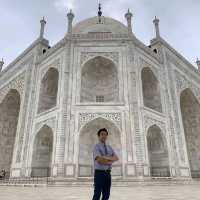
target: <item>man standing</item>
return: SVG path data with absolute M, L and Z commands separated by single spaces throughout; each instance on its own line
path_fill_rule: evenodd
M 119 159 L 115 152 L 110 145 L 106 144 L 106 140 L 108 136 L 108 132 L 106 128 L 102 128 L 97 133 L 99 141 L 94 147 L 93 151 L 94 167 L 95 171 L 94 172 L 94 192 L 93 199 L 91 200 L 100 200 L 101 193 L 102 193 L 102 198 L 101 200 L 108 200 L 110 195 L 111 181 L 111 173 L 112 163 L 118 160 L 120 160 Z

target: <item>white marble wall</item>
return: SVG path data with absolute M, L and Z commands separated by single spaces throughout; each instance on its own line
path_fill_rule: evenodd
M 107 127 L 111 132 L 110 142 L 119 155 L 120 160 L 113 168 L 113 173 L 125 179 L 150 176 L 150 167 L 157 164 L 161 154 L 152 161 L 148 146 L 148 128 L 154 125 L 159 127 L 165 139 L 163 152 L 168 158 L 159 162 L 169 167 L 170 176 L 183 177 L 190 177 L 190 164 L 187 151 L 184 129 L 180 106 L 180 92 L 187 87 L 193 88 L 194 93 L 199 102 L 200 77 L 198 73 L 189 66 L 173 52 L 163 45 L 163 47 L 158 46 L 159 54 L 152 53 L 152 50 L 138 42 L 135 38 L 117 39 L 107 40 L 101 37 L 98 41 L 98 37 L 85 39 L 64 39 L 47 51 L 46 55 L 38 56 L 37 48 L 32 51 L 33 58 L 29 62 L 29 68 L 24 64 L 25 79 L 22 87 L 22 96 L 12 163 L 12 176 L 30 176 L 34 162 L 34 142 L 38 132 L 42 127 L 47 126 L 51 128 L 53 133 L 50 171 L 50 175 L 56 177 L 73 177 L 77 178 L 81 176 L 92 177 L 92 161 L 91 155 L 92 147 L 96 141 L 96 132 L 98 128 Z M 41 110 L 39 104 L 42 79 L 50 68 L 55 68 L 58 73 L 58 82 L 56 102 L 47 109 Z M 90 63 L 91 68 L 96 62 L 89 63 L 97 58 L 104 58 L 101 65 L 108 70 L 110 65 L 115 66 L 102 77 L 101 88 L 94 87 L 92 82 L 98 78 L 97 73 L 106 71 L 94 70 L 90 75 L 90 69 L 84 70 L 85 64 Z M 113 98 L 109 97 L 109 101 L 101 102 L 95 102 L 95 98 L 91 101 L 84 97 L 83 90 L 95 96 L 94 88 L 104 91 L 101 95 L 110 94 Z M 5 94 L 3 80 L 7 79 L 7 85 L 12 88 L 11 82 L 15 74 L 14 70 L 9 70 L 0 77 L 0 93 Z M 155 77 L 156 83 L 149 77 L 142 78 L 142 72 L 144 68 L 150 70 Z M 82 85 L 84 78 L 86 85 Z M 155 98 L 150 95 L 156 93 Z M 98 80 L 94 83 L 98 86 Z M 108 91 L 106 85 L 110 86 Z M 104 82 L 108 79 L 112 81 Z M 148 87 L 144 88 L 145 83 Z

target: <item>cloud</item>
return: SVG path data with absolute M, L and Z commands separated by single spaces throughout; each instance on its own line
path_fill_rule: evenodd
M 75 15 L 75 18 L 73 24 L 90 17 L 96 16 L 98 11 L 98 0 L 36 0 L 32 1 L 22 0 L 0 0 L 1 2 L 0 10 L 1 16 L 0 25 L 1 29 L 0 46 L 0 58 L 4 57 L 6 64 L 14 60 L 19 54 L 21 52 L 38 37 L 39 31 L 39 20 L 43 15 L 47 20 L 47 25 L 45 29 L 45 36 L 50 42 L 52 46 L 63 37 L 67 29 L 67 22 L 66 13 L 72 8 Z M 199 9 L 200 5 L 200 0 L 192 0 L 188 1 L 180 0 L 170 0 L 166 1 L 162 0 L 101 0 L 103 15 L 119 20 L 126 25 L 126 20 L 124 16 L 129 7 L 134 16 L 132 21 L 134 34 L 143 42 L 148 45 L 150 40 L 155 35 L 152 20 L 156 14 L 160 20 L 161 36 L 171 44 L 176 50 L 180 52 L 193 63 L 197 56 L 200 57 L 200 53 L 199 36 L 200 28 L 198 25 L 198 20 L 200 17 Z
M 72 9 L 73 11 L 75 8 L 75 0 L 55 0 L 54 4 L 57 10 L 61 12 Z

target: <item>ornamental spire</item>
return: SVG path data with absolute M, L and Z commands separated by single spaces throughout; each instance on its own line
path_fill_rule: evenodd
M 132 19 L 133 15 L 130 11 L 130 9 L 128 9 L 128 11 L 125 15 L 125 17 L 127 21 L 128 31 L 129 35 L 132 35 Z
M 1 73 L 4 63 L 3 57 L 1 61 L 0 59 L 0 71 Z
M 160 38 L 160 33 L 159 24 L 159 20 L 155 15 L 155 19 L 153 21 L 155 27 L 156 37 L 156 38 Z
M 199 70 L 200 70 L 200 61 L 197 57 L 196 63 Z
M 44 16 L 40 21 L 41 26 L 40 29 L 40 39 L 43 39 L 44 35 L 44 31 L 46 23 Z
M 68 33 L 71 34 L 72 32 L 72 23 L 75 16 L 72 11 L 72 9 L 69 10 L 71 11 L 67 14 L 68 22 Z

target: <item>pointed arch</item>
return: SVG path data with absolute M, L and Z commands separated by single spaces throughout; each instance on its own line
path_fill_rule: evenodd
M 193 178 L 200 177 L 200 126 L 200 105 L 197 99 L 191 89 L 187 88 L 181 92 L 180 99 L 180 103 L 182 118 L 183 125 L 185 136 L 186 143 L 188 156 L 190 166 L 191 174 Z
M 32 167 L 31 176 L 34 177 L 46 177 L 51 176 L 51 166 L 52 160 L 53 142 L 53 131 L 49 126 L 45 125 L 38 131 L 38 132 L 35 137 L 34 141 L 32 157 Z
M 167 177 L 170 176 L 169 167 L 169 159 L 167 146 L 167 142 L 165 137 L 164 137 L 162 132 L 160 128 L 156 125 L 153 125 L 148 129 L 147 134 L 147 139 L 148 153 L 150 169 L 151 176 L 163 177 Z
M 152 70 L 148 67 L 144 67 L 142 70 L 141 75 L 142 82 L 143 98 L 144 106 L 148 107 L 155 110 L 159 112 L 162 112 L 162 107 L 161 98 L 159 82 L 158 81 Z
M 50 109 L 56 106 L 57 102 L 58 83 L 59 75 L 58 70 L 55 68 L 50 68 L 46 73 L 42 79 L 40 87 L 39 101 L 38 108 L 38 113 L 40 113 Z
M 81 88 L 80 101 L 83 102 L 118 102 L 119 100 L 119 87 L 118 72 L 116 67 L 114 63 L 110 59 L 100 56 L 98 56 L 91 59 L 84 64 L 81 71 Z
M 5 170 L 7 176 L 10 176 L 10 170 L 12 162 L 13 157 L 14 147 L 16 137 L 16 133 L 18 124 L 19 113 L 20 109 L 20 95 L 18 91 L 14 89 L 11 89 L 6 95 L 0 105 L 0 170 Z
M 113 166 L 113 175 L 122 175 L 122 168 L 120 163 L 122 162 L 122 152 L 121 135 L 120 131 L 116 125 L 110 121 L 101 117 L 98 117 L 89 122 L 80 130 L 79 139 L 79 151 L 78 158 L 79 172 L 79 176 L 92 176 L 93 174 L 93 159 L 92 154 L 94 146 L 98 141 L 97 133 L 100 128 L 105 128 L 108 130 L 109 134 L 107 143 L 111 145 L 119 156 L 119 161 L 114 165 Z

